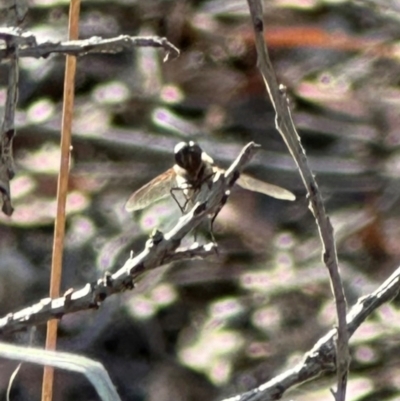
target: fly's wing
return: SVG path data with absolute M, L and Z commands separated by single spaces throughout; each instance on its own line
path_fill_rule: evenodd
M 151 181 L 133 193 L 128 200 L 124 208 L 129 212 L 140 210 L 150 205 L 156 201 L 161 199 L 169 195 L 172 188 L 176 186 L 175 179 L 176 175 L 173 169 L 171 168 L 155 178 Z
M 273 197 L 277 199 L 285 200 L 289 200 L 291 201 L 295 200 L 295 195 L 289 191 L 283 188 L 265 182 L 254 178 L 244 174 L 241 174 L 236 182 L 240 186 L 246 189 L 264 194 Z

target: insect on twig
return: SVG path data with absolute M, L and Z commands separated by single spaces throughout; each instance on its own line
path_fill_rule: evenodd
M 170 194 L 178 205 L 183 215 L 193 206 L 197 195 L 204 184 L 211 186 L 213 177 L 217 173 L 224 173 L 224 170 L 215 165 L 213 159 L 206 153 L 202 149 L 197 143 L 191 141 L 189 142 L 181 142 L 176 145 L 174 150 L 175 158 L 175 165 L 146 184 L 134 192 L 129 198 L 125 206 L 126 210 L 130 212 L 140 210 L 165 197 Z M 235 182 L 240 186 L 249 190 L 265 194 L 278 199 L 287 200 L 294 200 L 295 196 L 289 191 L 280 187 L 251 177 L 245 174 L 241 174 Z M 185 197 L 185 201 L 183 207 L 179 202 L 175 194 L 178 191 L 182 191 Z M 212 232 L 212 227 L 220 209 L 212 216 L 210 224 L 211 234 L 215 243 Z

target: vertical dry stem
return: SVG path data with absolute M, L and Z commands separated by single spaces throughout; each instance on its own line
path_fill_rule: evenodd
M 315 218 L 323 247 L 323 261 L 328 269 L 335 301 L 338 320 L 338 338 L 336 344 L 337 390 L 334 394 L 336 401 L 344 401 L 346 396 L 347 379 L 349 359 L 348 342 L 348 334 L 346 324 L 346 301 L 339 271 L 336 247 L 332 225 L 326 213 L 322 198 L 313 174 L 308 164 L 307 158 L 292 119 L 284 87 L 279 85 L 269 57 L 264 37 L 264 28 L 262 4 L 259 0 L 248 0 L 255 36 L 258 59 L 258 67 L 262 75 L 276 113 L 276 127 L 282 136 L 289 150 L 297 165 L 304 184 L 307 190 L 310 203 L 309 206 Z
M 73 113 L 74 95 L 74 88 L 76 65 L 76 56 L 67 56 L 64 83 L 64 95 L 62 121 L 61 144 L 61 152 L 60 171 L 58 179 L 57 194 L 57 213 L 55 222 L 50 289 L 50 297 L 53 298 L 59 297 L 62 267 L 62 260 L 65 229 L 66 201 L 68 190 L 68 184 L 70 160 L 71 136 L 71 130 Z M 69 40 L 73 40 L 78 38 L 79 28 L 79 22 L 80 0 L 71 0 L 69 14 Z M 44 370 L 42 393 L 42 401 L 50 401 L 52 398 L 52 393 L 54 373 L 54 368 L 46 366 Z M 48 322 L 47 326 L 46 349 L 53 351 L 56 347 L 58 321 L 54 319 Z

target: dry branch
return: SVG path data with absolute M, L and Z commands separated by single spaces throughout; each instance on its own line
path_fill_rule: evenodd
M 196 199 L 197 203 L 190 212 L 182 216 L 173 229 L 164 235 L 160 231 L 156 231 L 147 242 L 145 249 L 138 255 L 127 260 L 122 268 L 112 275 L 108 273 L 96 282 L 87 284 L 82 288 L 76 291 L 72 289 L 67 291 L 64 296 L 56 299 L 46 298 L 35 304 L 16 313 L 11 313 L 0 319 L 0 333 L 13 332 L 34 325 L 44 323 L 50 319 L 60 318 L 67 313 L 71 313 L 83 310 L 99 308 L 102 302 L 110 295 L 133 289 L 137 278 L 144 273 L 170 262 L 196 257 L 204 257 L 215 253 L 215 244 L 192 247 L 188 249 L 178 249 L 182 239 L 202 221 L 212 215 L 222 207 L 226 201 L 229 191 L 245 166 L 250 160 L 258 147 L 255 143 L 251 142 L 244 149 L 224 174 L 216 173 L 210 190 L 207 185 L 203 185 Z
M 0 45 L 0 62 L 5 59 L 10 63 L 7 97 L 0 138 L 0 197 L 2 205 L 2 210 L 6 215 L 11 216 L 13 209 L 11 202 L 10 181 L 14 175 L 12 152 L 12 141 L 15 135 L 14 121 L 18 90 L 18 57 L 45 58 L 54 53 L 79 57 L 92 53 L 104 53 L 113 54 L 124 51 L 131 50 L 136 47 L 154 47 L 163 48 L 166 53 L 164 61 L 179 56 L 179 50 L 165 38 L 155 37 L 133 37 L 126 35 L 122 35 L 115 38 L 104 39 L 100 37 L 93 37 L 83 40 L 76 40 L 61 42 L 50 42 L 38 43 L 35 36 L 31 33 L 16 27 L 0 28 L 0 41 L 5 43 Z
M 17 38 L 19 43 L 19 57 L 45 58 L 54 53 L 77 56 L 82 56 L 95 53 L 115 54 L 120 52 L 134 49 L 136 47 L 152 47 L 163 48 L 167 54 L 164 60 L 171 58 L 175 58 L 179 56 L 179 50 L 164 37 L 147 36 L 139 37 L 135 37 L 124 35 L 113 38 L 92 37 L 87 39 L 59 42 L 54 42 L 48 41 L 41 43 L 37 43 L 35 36 L 30 33 L 21 31 L 14 28 L 0 28 L 0 38 L 9 37 Z M 0 48 L 0 60 L 10 58 L 6 48 Z
M 259 0 L 248 0 L 255 36 L 258 59 L 257 64 L 263 78 L 276 113 L 275 124 L 298 167 L 302 179 L 308 193 L 309 205 L 316 221 L 323 247 L 323 261 L 328 269 L 335 301 L 338 320 L 337 361 L 337 391 L 334 395 L 336 401 L 345 401 L 349 360 L 348 337 L 346 327 L 346 301 L 339 271 L 336 247 L 332 225 L 326 213 L 321 194 L 314 176 L 309 166 L 308 161 L 299 136 L 293 122 L 284 87 L 279 85 L 269 56 L 264 37 L 264 28 L 262 4 Z
M 332 329 L 326 335 L 319 339 L 312 349 L 305 354 L 302 361 L 298 365 L 267 382 L 250 391 L 223 401 L 269 401 L 281 399 L 284 393 L 291 388 L 298 385 L 315 378 L 324 373 L 335 371 L 336 363 L 336 347 L 335 340 L 337 329 Z M 347 315 L 346 333 L 347 332 L 349 339 L 365 320 L 378 308 L 383 304 L 390 301 L 398 295 L 400 291 L 400 266 L 379 288 L 372 293 L 359 299 L 357 303 L 351 308 Z
M 12 145 L 15 134 L 15 113 L 18 96 L 18 89 L 19 71 L 18 62 L 19 52 L 18 45 L 19 41 L 17 37 L 11 35 L 5 38 L 6 47 L 6 51 L 8 55 L 9 62 L 8 81 L 7 93 L 2 126 L 0 136 L 0 193 L 2 201 L 2 212 L 9 216 L 13 213 L 13 208 L 11 203 L 10 184 L 10 180 L 15 176 L 12 152 Z

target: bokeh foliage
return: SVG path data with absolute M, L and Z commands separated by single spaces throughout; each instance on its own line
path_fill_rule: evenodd
M 114 55 L 88 55 L 78 60 L 67 236 L 65 247 L 63 289 L 77 288 L 111 270 L 116 270 L 132 251 L 139 252 L 154 226 L 166 230 L 180 215 L 171 199 L 131 216 L 122 207 L 132 191 L 173 165 L 172 147 L 181 140 L 197 140 L 216 161 L 226 166 L 249 139 L 263 146 L 249 170 L 253 175 L 289 189 L 298 195 L 294 204 L 236 189 L 216 221 L 219 254 L 206 260 L 195 260 L 161 268 L 145 277 L 137 290 L 106 302 L 99 311 L 66 316 L 61 323 L 59 348 L 100 359 L 107 368 L 123 399 L 211 399 L 247 390 L 292 366 L 336 321 L 327 272 L 320 259 L 320 242 L 298 174 L 274 125 L 274 116 L 258 71 L 247 7 L 245 1 L 116 1 L 86 1 L 82 3 L 80 37 L 131 35 L 164 35 L 181 50 L 181 57 L 163 64 L 163 51 L 150 48 Z M 399 51 L 400 19 L 395 4 L 385 13 L 379 2 L 275 0 L 265 3 L 266 37 L 279 80 L 287 86 L 295 121 L 325 199 L 335 229 L 341 269 L 349 304 L 374 289 L 396 268 L 400 257 L 399 170 Z M 3 315 L 46 296 L 52 245 L 64 63 L 62 55 L 40 60 L 22 59 L 15 145 L 17 176 L 11 183 L 15 209 L 13 218 L 0 217 L 0 309 Z M 352 360 L 348 400 L 394 400 L 399 398 L 399 314 L 396 301 L 379 309 L 357 332 L 351 341 Z M 66 40 L 68 2 L 32 0 L 23 26 L 42 40 Z M 61 372 L 57 377 L 57 399 L 70 400 L 93 394 L 82 378 Z M 38 397 L 41 373 L 38 368 L 24 367 L 16 380 L 15 396 L 24 399 Z M 329 400 L 332 377 L 324 377 L 287 395 L 287 400 Z M 7 81 L 5 65 L 0 65 L 0 99 L 4 99 Z M 14 363 L 2 361 L 2 393 Z M 41 345 L 45 331 L 40 327 L 36 342 Z M 206 229 L 197 239 L 207 241 Z

